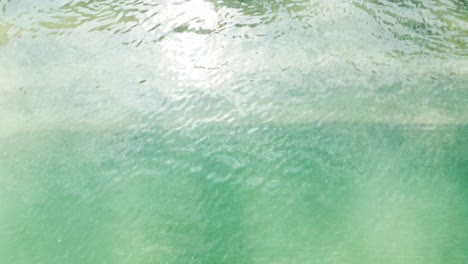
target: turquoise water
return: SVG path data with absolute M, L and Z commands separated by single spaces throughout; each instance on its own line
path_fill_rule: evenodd
M 0 0 L 0 263 L 370 263 L 468 264 L 468 3 L 460 0 L 418 1 L 303 1 L 238 0 L 224 1 L 65 1 Z

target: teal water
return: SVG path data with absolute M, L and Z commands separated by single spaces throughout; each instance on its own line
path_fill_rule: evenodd
M 468 3 L 461 0 L 413 1 L 356 0 L 352 1 L 258 0 L 126 1 L 46 1 L 0 0 L 0 263 L 385 263 L 468 264 Z

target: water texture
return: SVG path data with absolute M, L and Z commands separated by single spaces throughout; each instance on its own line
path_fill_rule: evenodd
M 464 0 L 365 0 L 345 1 L 265 0 L 115 1 L 107 0 L 69 1 L 0 0 L 0 263 L 355 263 L 468 264 L 468 2 Z

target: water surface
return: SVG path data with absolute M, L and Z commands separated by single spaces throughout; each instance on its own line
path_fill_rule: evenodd
M 460 0 L 408 1 L 361 0 L 350 1 L 258 0 L 126 1 L 48 1 L 0 0 L 0 263 L 424 263 L 468 263 L 468 3 Z

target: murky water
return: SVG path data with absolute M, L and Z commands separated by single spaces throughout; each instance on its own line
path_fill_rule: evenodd
M 0 263 L 383 263 L 468 264 L 468 4 L 465 0 L 403 1 L 390 0 L 320 1 L 291 0 L 95 1 L 66 1 L 0 0 Z

